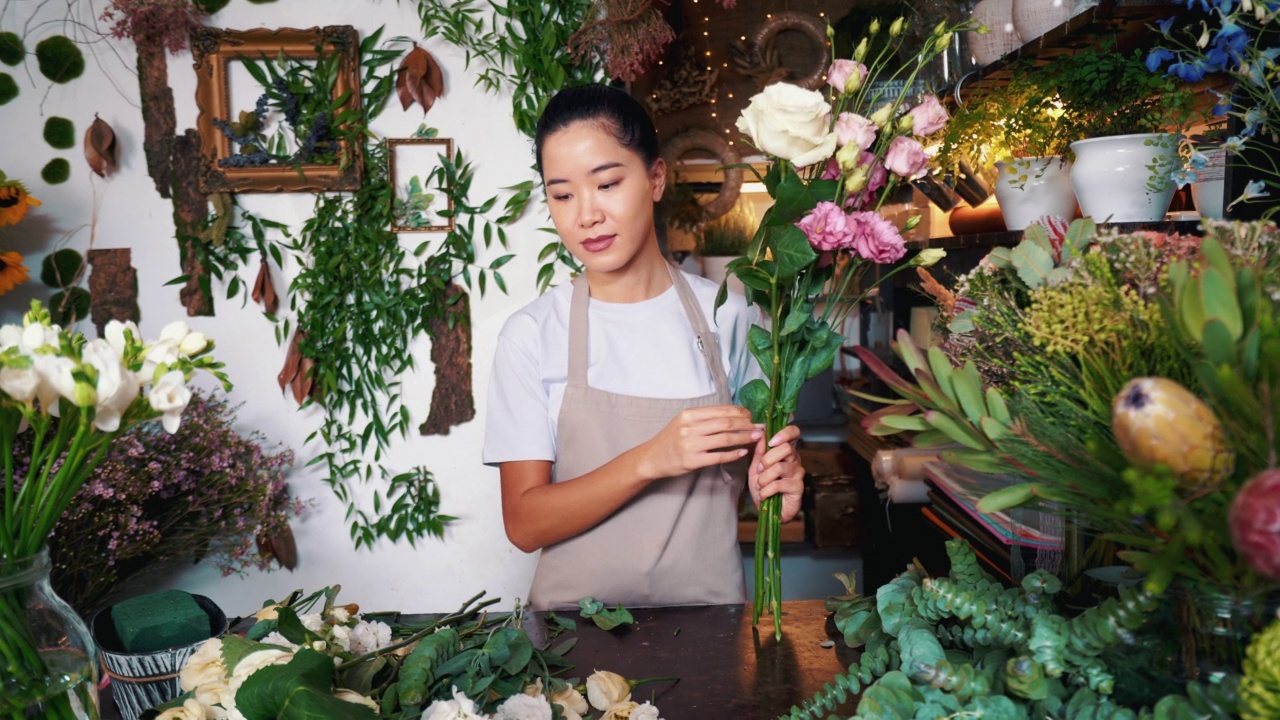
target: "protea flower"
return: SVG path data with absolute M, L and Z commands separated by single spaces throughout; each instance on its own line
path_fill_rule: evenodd
M 1148 377 L 1133 379 L 1119 392 L 1113 402 L 1113 431 L 1117 444 L 1132 465 L 1145 468 L 1163 464 L 1177 475 L 1185 487 L 1194 489 L 1216 486 L 1234 470 L 1234 452 L 1227 444 L 1221 423 L 1210 408 L 1191 392 L 1172 380 Z
M 1263 576 L 1280 581 L 1280 469 L 1273 468 L 1262 472 L 1249 480 L 1238 492 L 1230 508 L 1229 526 L 1235 546 L 1253 569 Z

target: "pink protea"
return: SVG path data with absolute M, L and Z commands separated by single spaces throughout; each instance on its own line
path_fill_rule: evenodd
M 851 246 L 853 241 L 851 230 L 846 214 L 835 202 L 821 201 L 795 225 L 804 232 L 812 247 L 820 251 L 834 250 Z
M 1280 580 L 1280 469 L 1273 468 L 1260 473 L 1245 483 L 1232 502 L 1229 515 L 1229 526 L 1233 540 L 1238 550 L 1252 568 L 1260 574 L 1273 580 Z
M 848 214 L 848 224 L 852 227 L 853 243 L 853 250 L 862 258 L 878 263 L 887 263 L 894 262 L 902 258 L 906 251 L 905 244 L 897 227 L 874 211 L 861 211 Z

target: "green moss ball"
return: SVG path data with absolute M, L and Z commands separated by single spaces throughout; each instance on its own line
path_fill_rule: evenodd
M 45 165 L 41 172 L 42 179 L 48 184 L 52 185 L 59 184 L 66 181 L 69 177 L 70 173 L 70 165 L 68 161 L 62 158 L 55 158 Z
M 71 325 L 78 321 L 89 317 L 91 310 L 91 294 L 82 287 L 73 287 L 66 290 L 55 293 L 50 299 L 48 307 L 53 321 L 64 327 Z
M 13 77 L 7 73 L 0 73 L 0 105 L 6 104 L 18 96 L 19 89 Z
M 56 83 L 65 83 L 79 77 L 85 69 L 84 56 L 74 42 L 64 36 L 52 36 L 38 43 L 36 47 L 36 55 L 41 73 L 50 80 Z
M 227 5 L 230 0 L 195 0 L 195 5 L 206 13 L 211 15 L 217 12 Z
M 68 119 L 60 117 L 50 117 L 46 122 L 44 128 L 44 139 L 53 147 L 59 149 L 68 149 L 73 147 L 75 143 L 73 122 Z
M 40 278 L 43 283 L 52 288 L 63 289 L 75 283 L 84 270 L 85 262 L 84 257 L 76 250 L 65 248 L 46 256 L 42 263 Z
M 26 49 L 20 36 L 12 32 L 2 32 L 0 35 L 0 61 L 7 65 L 13 66 L 22 62 L 25 57 Z

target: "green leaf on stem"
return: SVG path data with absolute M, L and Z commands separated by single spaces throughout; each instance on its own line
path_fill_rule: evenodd
M 311 720 L 315 718 L 346 718 L 352 720 L 376 720 L 378 715 L 363 705 L 338 699 L 332 693 L 331 688 L 334 665 L 331 657 L 303 647 L 287 665 L 267 667 L 252 673 L 236 693 L 236 707 L 247 720 Z
M 770 402 L 770 389 L 763 379 L 756 378 L 738 390 L 738 402 L 751 412 L 753 422 L 760 423 L 764 422 Z
M 784 226 L 775 226 L 768 228 L 768 242 L 773 254 L 773 259 L 777 264 L 777 281 L 781 284 L 790 282 L 798 273 L 807 268 L 817 259 L 817 254 L 810 244 L 806 235 L 796 226 L 788 224 Z

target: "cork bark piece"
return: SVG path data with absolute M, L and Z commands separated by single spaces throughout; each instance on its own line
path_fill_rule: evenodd
M 428 418 L 419 428 L 421 435 L 447 435 L 451 427 L 474 419 L 475 411 L 472 387 L 472 346 L 470 326 L 469 298 L 460 286 L 450 285 L 447 296 L 449 300 L 460 295 L 457 301 L 447 306 L 446 316 L 430 322 L 430 335 L 432 339 L 431 359 L 435 366 L 435 384 Z M 455 321 L 449 328 L 449 316 Z
M 198 244 L 201 230 L 208 213 L 208 199 L 199 189 L 197 176 L 201 161 L 199 136 L 194 129 L 187 129 L 185 133 L 175 138 L 172 148 L 172 185 L 175 227 L 181 250 L 183 270 L 188 279 L 180 292 L 180 298 L 189 316 L 212 316 L 214 311 L 212 297 L 207 290 L 207 271 L 201 262 Z M 204 287 L 201 286 L 201 279 L 205 279 Z
M 131 266 L 131 250 L 127 248 L 95 249 L 87 251 L 87 260 L 92 269 L 88 279 L 89 290 L 91 298 L 91 318 L 99 336 L 103 335 L 105 326 L 110 320 L 139 322 L 140 313 L 137 301 L 138 290 L 136 269 Z

